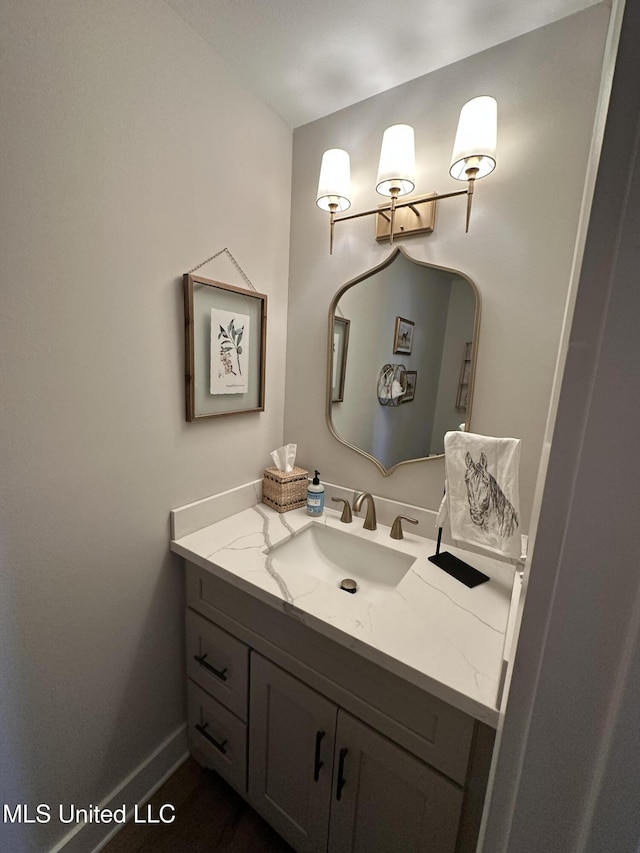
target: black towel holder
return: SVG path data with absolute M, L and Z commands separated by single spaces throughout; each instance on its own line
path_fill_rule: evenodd
M 428 560 L 469 588 L 473 588 L 489 580 L 489 576 L 483 573 L 478 570 L 449 552 L 440 552 L 442 533 L 442 527 L 439 527 L 436 548 L 436 553 L 428 558 Z

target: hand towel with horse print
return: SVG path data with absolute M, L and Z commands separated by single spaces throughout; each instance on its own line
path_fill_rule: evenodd
M 517 558 L 520 554 L 519 507 L 519 471 L 520 439 L 491 437 L 459 431 L 452 431 L 445 434 L 445 496 L 441 504 L 436 523 L 440 528 L 449 517 L 452 538 L 504 555 Z

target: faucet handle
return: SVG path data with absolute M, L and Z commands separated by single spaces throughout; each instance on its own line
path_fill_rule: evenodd
M 402 521 L 404 520 L 408 522 L 416 525 L 419 523 L 417 519 L 400 515 L 395 518 L 392 526 L 390 536 L 391 538 L 399 540 L 404 538 L 402 526 Z
M 352 523 L 352 514 L 351 507 L 348 500 L 342 498 L 336 497 L 332 497 L 332 501 L 337 502 L 341 502 L 344 504 L 341 515 L 340 520 L 343 523 Z

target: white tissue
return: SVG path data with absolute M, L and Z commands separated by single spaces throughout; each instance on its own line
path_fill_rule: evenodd
M 404 395 L 405 391 L 400 383 L 396 380 L 393 380 L 391 388 L 391 396 L 393 400 L 398 399 Z
M 270 454 L 276 468 L 286 473 L 292 472 L 294 465 L 297 449 L 297 444 L 291 443 L 275 450 Z
M 393 380 L 390 386 L 386 383 L 380 390 L 380 395 L 381 399 L 389 399 L 396 400 L 403 396 L 405 392 L 401 384 L 397 380 Z

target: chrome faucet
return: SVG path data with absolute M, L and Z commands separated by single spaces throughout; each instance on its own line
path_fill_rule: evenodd
M 353 503 L 353 508 L 354 512 L 359 512 L 364 501 L 367 500 L 367 511 L 363 529 L 374 531 L 377 527 L 375 506 L 373 496 L 369 493 L 360 493 L 355 499 Z

